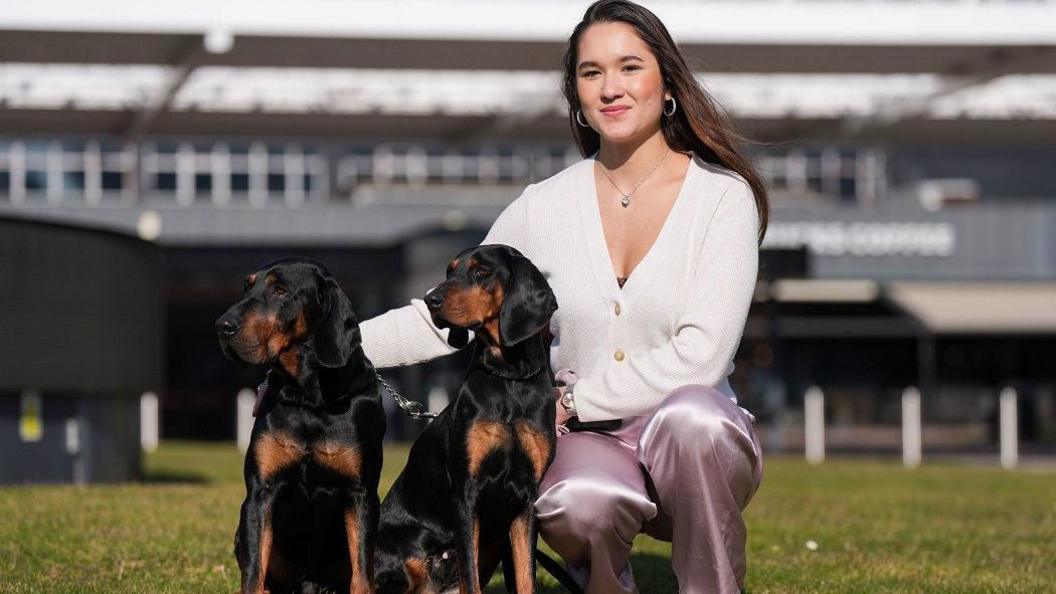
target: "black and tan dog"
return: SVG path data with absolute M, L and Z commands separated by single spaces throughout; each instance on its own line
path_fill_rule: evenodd
M 244 468 L 246 493 L 234 542 L 243 593 L 340 591 L 364 594 L 372 591 L 373 557 L 379 506 L 377 487 L 382 464 L 382 444 L 385 422 L 373 367 L 360 348 L 359 328 L 347 296 L 323 266 L 311 260 L 293 259 L 271 263 L 246 278 L 244 297 L 215 322 L 223 352 L 235 360 L 270 367 L 267 384 L 258 396 L 258 409 Z
M 450 263 L 446 280 L 425 296 L 436 326 L 450 328 L 452 345 L 464 346 L 470 329 L 476 332 L 471 362 L 458 396 L 423 432 L 412 446 L 407 464 L 382 504 L 376 567 L 378 594 L 433 593 L 455 588 L 464 593 L 479 593 L 504 556 L 511 562 L 517 593 L 533 592 L 535 527 L 533 505 L 540 479 L 552 459 L 555 445 L 553 383 L 543 334 L 557 303 L 544 277 L 530 261 L 511 247 L 491 245 L 468 249 Z

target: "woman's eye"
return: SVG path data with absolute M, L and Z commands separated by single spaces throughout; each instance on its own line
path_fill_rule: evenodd
M 641 69 L 641 67 L 636 65 L 629 65 L 624 67 L 624 71 L 636 71 Z
M 592 78 L 598 75 L 600 73 L 597 71 L 586 71 L 580 75 L 584 78 Z

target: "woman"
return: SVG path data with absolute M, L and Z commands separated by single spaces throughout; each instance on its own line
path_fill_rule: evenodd
M 556 456 L 542 483 L 537 507 L 541 536 L 566 560 L 572 573 L 590 593 L 631 592 L 635 588 L 628 561 L 633 539 L 640 531 L 672 542 L 672 564 L 682 592 L 732 592 L 744 587 L 746 530 L 741 513 L 761 481 L 762 461 L 750 414 L 738 407 L 727 379 L 744 326 L 756 278 L 758 245 L 768 214 L 766 189 L 737 145 L 731 125 L 694 78 L 663 24 L 648 10 L 627 1 L 602 0 L 592 5 L 572 34 L 564 62 L 564 89 L 575 139 L 586 159 L 529 188 L 499 216 L 483 243 L 504 243 L 519 249 L 546 274 L 560 305 L 552 321 L 552 363 L 563 386 L 556 395 L 559 425 L 576 416 L 582 422 L 622 419 L 622 425 L 612 432 L 560 432 Z M 362 324 L 364 350 L 378 367 L 411 364 L 451 353 L 445 333 L 435 328 L 423 303 L 418 300 Z

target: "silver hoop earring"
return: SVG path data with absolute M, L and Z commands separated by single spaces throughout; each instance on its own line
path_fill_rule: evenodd
M 589 124 L 582 121 L 582 114 L 581 110 L 577 110 L 576 113 L 575 117 L 576 121 L 581 127 L 586 127 L 584 128 L 590 127 Z
M 669 113 L 666 107 L 666 100 L 665 105 L 663 112 L 665 116 L 670 117 L 674 115 L 677 110 L 677 103 L 674 97 L 671 97 L 670 99 L 672 103 L 672 107 Z

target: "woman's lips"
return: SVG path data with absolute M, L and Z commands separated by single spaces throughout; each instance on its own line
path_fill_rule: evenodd
M 601 112 L 606 116 L 612 118 L 618 117 L 623 114 L 627 112 L 630 108 L 626 106 L 620 106 L 618 107 L 610 107 L 602 109 Z

